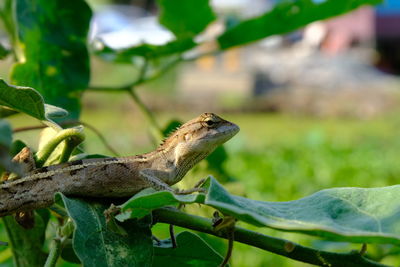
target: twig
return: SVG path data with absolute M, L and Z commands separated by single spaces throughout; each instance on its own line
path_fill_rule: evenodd
M 227 232 L 228 238 L 228 247 L 227 252 L 223 261 L 220 265 L 220 267 L 225 267 L 230 259 L 232 255 L 234 239 L 234 229 L 233 231 L 229 231 Z
M 154 128 L 159 132 L 161 132 L 161 128 L 158 123 L 152 112 L 150 110 L 139 97 L 134 89 L 130 90 L 128 92 L 133 100 L 137 105 L 143 113 L 147 118 Z
M 106 148 L 116 156 L 118 157 L 120 156 L 118 152 L 110 145 L 104 136 L 100 131 L 90 124 L 81 121 L 77 121 L 76 124 L 80 124 L 89 129 L 97 135 L 97 136 Z
M 62 241 L 60 237 L 55 237 L 52 241 L 50 245 L 50 249 L 49 254 L 44 265 L 44 267 L 51 267 L 56 266 L 57 261 L 61 254 L 62 248 Z
M 174 225 L 172 224 L 170 224 L 169 227 L 170 238 L 172 245 L 173 248 L 177 248 L 177 244 L 174 231 Z
M 33 126 L 21 127 L 13 129 L 13 133 L 24 132 L 24 131 L 37 130 L 46 128 L 49 126 L 43 125 L 36 125 L 38 126 Z
M 342 267 L 379 267 L 388 266 L 370 260 L 364 257 L 357 252 L 345 253 L 337 253 L 324 251 L 302 246 L 293 242 L 286 240 L 265 235 L 239 227 L 235 227 L 235 241 L 250 245 L 270 252 L 303 262 L 321 266 Z M 216 232 L 213 229 L 211 220 L 201 217 L 184 213 L 174 209 L 167 208 L 163 208 L 153 211 L 153 218 L 155 222 L 171 224 L 186 228 L 221 237 L 228 239 L 229 237 Z

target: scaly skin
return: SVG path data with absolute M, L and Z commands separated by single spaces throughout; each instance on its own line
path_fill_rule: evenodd
M 154 151 L 146 154 L 128 157 L 114 158 L 85 159 L 36 169 L 21 178 L 3 182 L 0 186 L 0 217 L 18 212 L 51 206 L 54 202 L 54 194 L 59 191 L 68 196 L 113 197 L 126 197 L 131 196 L 145 188 L 152 187 L 158 190 L 164 190 L 173 191 L 170 186 L 179 182 L 192 167 L 211 153 L 218 146 L 224 143 L 234 136 L 239 130 L 238 126 L 211 113 L 205 113 L 182 125 Z M 17 155 L 15 159 L 21 159 L 21 155 Z

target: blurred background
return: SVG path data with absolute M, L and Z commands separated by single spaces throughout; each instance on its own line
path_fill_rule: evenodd
M 372 187 L 392 185 L 400 183 L 400 93 L 400 1 L 386 0 L 376 7 L 367 6 L 345 15 L 324 21 L 315 22 L 300 30 L 281 36 L 275 36 L 241 47 L 234 48 L 222 53 L 179 64 L 155 80 L 140 87 L 137 91 L 147 106 L 154 112 L 160 125 L 164 127 L 171 119 L 185 121 L 203 112 L 215 112 L 241 126 L 241 132 L 225 145 L 225 149 L 217 157 L 223 164 L 216 169 L 204 162 L 190 173 L 185 186 L 189 186 L 210 173 L 223 182 L 230 192 L 263 201 L 291 201 L 329 187 Z M 94 12 L 89 41 L 93 50 L 98 49 L 99 42 L 115 49 L 133 46 L 144 42 L 157 45 L 165 44 L 173 39 L 173 35 L 157 23 L 157 6 L 153 0 L 88 0 Z M 149 133 L 150 125 L 139 108 L 124 93 L 90 92 L 84 94 L 84 107 L 81 120 L 97 128 L 104 136 L 109 144 L 122 155 L 138 154 L 154 149 L 154 141 Z M 229 23 L 234 24 L 239 20 L 262 14 L 275 4 L 275 0 L 213 0 L 211 5 L 223 20 L 213 22 L 199 38 L 212 39 Z M 117 87 L 131 82 L 139 70 L 130 64 L 112 64 L 92 55 L 91 60 L 91 87 Z M 258 249 L 235 243 L 232 266 L 309 266 Z M 337 251 L 349 251 L 362 245 L 339 244 L 297 234 L 279 232 L 245 225 L 252 229 L 315 247 Z M 399 250 L 390 246 L 370 246 L 370 256 L 387 264 L 400 265 Z M 109 151 L 92 131 L 88 130 L 85 145 L 89 152 L 110 155 Z M 15 127 L 30 126 L 33 122 L 25 117 L 16 117 L 11 120 Z M 7 77 L 12 60 L 0 60 L 0 77 Z M 211 239 L 216 249 L 224 253 L 225 241 Z M 29 141 L 34 147 L 36 140 L 30 133 L 20 133 L 19 137 Z M 162 238 L 168 236 L 161 225 L 156 230 Z M 1 42 L 7 47 L 6 34 L 0 34 Z

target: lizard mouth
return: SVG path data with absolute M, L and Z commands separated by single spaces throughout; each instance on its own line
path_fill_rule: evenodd
M 210 139 L 210 135 L 211 136 L 214 138 L 225 137 L 224 140 L 228 140 L 238 133 L 240 130 L 239 126 L 235 125 L 236 124 L 232 124 L 228 126 L 230 127 L 221 127 L 220 131 L 203 137 L 200 139 Z

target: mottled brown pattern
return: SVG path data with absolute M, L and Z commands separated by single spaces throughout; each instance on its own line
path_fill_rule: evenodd
M 212 113 L 205 113 L 184 124 L 169 136 L 155 151 L 142 155 L 118 158 L 105 158 L 80 160 L 69 163 L 49 166 L 34 170 L 30 169 L 25 176 L 17 180 L 7 181 L 0 184 L 0 216 L 50 206 L 54 201 L 54 193 L 61 192 L 66 195 L 100 197 L 128 197 L 147 187 L 153 187 L 157 190 L 164 190 L 173 191 L 169 186 L 178 183 L 192 167 L 208 155 L 218 146 L 229 140 L 239 131 L 239 127 L 234 124 L 223 119 Z M 20 158 L 19 153 L 16 157 Z

